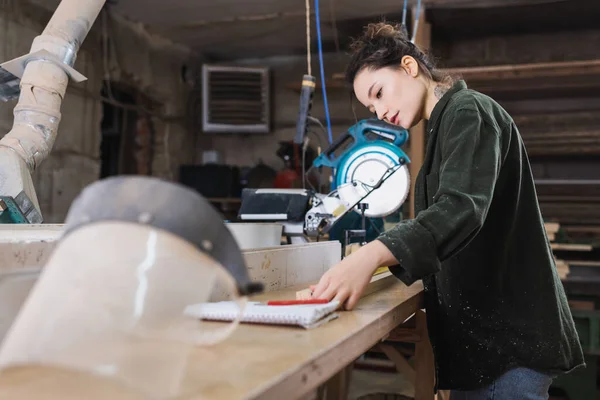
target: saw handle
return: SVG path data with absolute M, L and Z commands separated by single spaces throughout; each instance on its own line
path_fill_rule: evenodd
M 332 168 L 336 168 L 338 163 L 339 159 L 332 157 L 333 153 L 341 146 L 351 139 L 355 139 L 353 135 L 348 131 L 346 131 L 333 142 L 318 158 L 313 161 L 313 166 L 318 167 L 326 166 Z
M 396 126 L 381 120 L 371 118 L 371 119 L 362 120 L 359 122 L 354 130 L 354 136 L 358 143 L 369 142 L 365 134 L 370 131 L 379 136 L 390 140 L 395 145 L 399 147 L 403 145 L 408 139 L 408 131 L 403 128 Z
M 373 141 L 373 139 L 367 139 L 366 132 L 372 132 L 377 135 L 388 140 L 398 147 L 402 146 L 408 139 L 408 132 L 402 128 L 377 119 L 372 118 L 360 121 L 339 137 L 318 157 L 313 161 L 313 166 L 318 168 L 324 166 L 334 169 L 339 165 L 340 157 L 336 158 L 333 153 L 350 139 L 354 142 L 348 149 L 349 150 L 359 145 Z

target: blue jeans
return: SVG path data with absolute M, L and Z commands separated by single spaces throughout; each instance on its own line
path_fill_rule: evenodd
M 548 391 L 553 380 L 552 376 L 526 368 L 515 368 L 507 372 L 488 386 L 483 388 L 471 391 L 452 391 L 450 400 L 548 400 Z

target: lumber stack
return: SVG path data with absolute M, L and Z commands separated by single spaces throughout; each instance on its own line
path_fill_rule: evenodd
M 560 239 L 565 238 L 564 228 L 557 222 L 549 222 L 545 224 L 546 231 L 549 239 L 556 263 L 557 268 L 561 279 L 565 279 L 574 269 L 589 268 L 597 268 L 600 274 L 600 248 L 589 243 L 582 242 L 576 243 L 572 242 L 558 241 L 556 239 L 559 235 L 560 229 Z
M 557 234 L 560 228 L 560 224 L 556 222 L 548 222 L 544 224 L 548 238 L 551 243 L 552 248 L 554 249 L 558 243 L 555 242 Z M 568 263 L 563 260 L 559 259 L 554 255 L 555 262 L 558 274 L 561 280 L 566 278 L 570 271 Z
M 515 116 L 515 121 L 521 134 L 529 156 L 533 157 L 568 156 L 596 155 L 600 154 L 600 117 L 596 111 L 579 111 L 580 109 L 589 105 L 589 101 L 585 104 L 573 103 L 576 101 L 571 99 L 571 107 L 578 111 L 560 110 L 565 107 L 564 102 L 548 99 L 525 102 L 505 104 L 509 108 L 514 108 Z
M 600 182 L 592 181 L 577 181 L 573 182 L 563 181 L 552 181 L 545 183 L 540 181 L 536 186 L 541 212 L 547 220 L 560 221 L 561 229 L 573 240 L 580 242 L 600 242 Z

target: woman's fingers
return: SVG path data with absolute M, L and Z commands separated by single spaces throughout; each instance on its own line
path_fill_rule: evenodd
M 329 280 L 327 276 L 323 276 L 317 285 L 312 288 L 311 286 L 312 292 L 312 297 L 318 299 L 323 298 L 322 296 L 325 290 L 328 288 L 329 284 Z
M 340 305 L 341 308 L 344 308 L 344 304 L 350 296 L 350 292 L 347 290 L 342 289 L 338 291 L 333 300 L 338 301 Z
M 325 299 L 329 301 L 330 301 L 337 295 L 338 291 L 338 287 L 331 284 L 330 284 L 320 296 L 315 298 L 321 299 Z
M 355 307 L 357 303 L 360 298 L 360 294 L 357 292 L 353 292 L 349 297 L 346 303 L 346 310 L 350 311 L 351 310 Z

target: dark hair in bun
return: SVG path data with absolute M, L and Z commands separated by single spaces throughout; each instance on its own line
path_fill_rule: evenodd
M 351 86 L 357 74 L 366 67 L 375 70 L 386 67 L 399 67 L 404 56 L 411 56 L 416 60 L 421 70 L 431 79 L 436 82 L 445 82 L 453 80 L 448 76 L 436 69 L 434 64 L 426 54 L 410 41 L 399 25 L 382 22 L 368 24 L 364 30 L 363 35 L 351 44 L 351 59 L 346 70 L 346 80 Z

